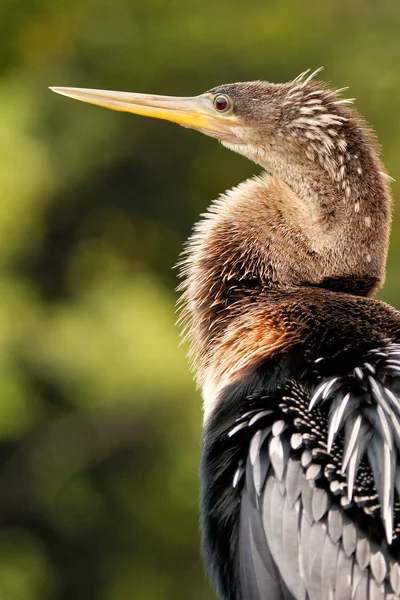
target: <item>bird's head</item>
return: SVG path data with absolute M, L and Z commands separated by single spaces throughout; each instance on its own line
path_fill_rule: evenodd
M 349 116 L 341 105 L 346 101 L 339 98 L 336 92 L 313 80 L 314 73 L 308 76 L 307 71 L 292 81 L 279 84 L 264 81 L 242 82 L 218 86 L 203 94 L 192 97 L 175 97 L 79 88 L 52 87 L 55 92 L 86 102 L 112 109 L 171 121 L 218 139 L 225 146 L 243 155 L 271 170 L 271 155 L 279 149 L 286 152 L 302 154 L 307 148 L 309 156 L 316 152 L 330 154 L 342 143 L 341 131 Z

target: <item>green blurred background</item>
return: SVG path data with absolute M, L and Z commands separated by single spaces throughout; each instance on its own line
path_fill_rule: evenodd
M 172 269 L 194 221 L 212 198 L 260 169 L 208 138 L 168 123 L 112 112 L 57 96 L 46 89 L 50 85 L 77 86 L 192 96 L 223 82 L 252 79 L 289 80 L 308 67 L 326 66 L 321 77 L 338 87 L 350 85 L 348 96 L 357 96 L 356 106 L 376 128 L 388 173 L 400 180 L 400 69 L 400 4 L 397 0 L 273 1 L 94 0 L 0 0 L 0 279 L 0 596 L 1 600 L 206 600 L 214 597 L 203 575 L 199 554 L 197 470 L 201 424 L 200 399 L 189 372 L 174 315 L 176 271 Z M 394 220 L 386 286 L 379 296 L 400 307 L 400 218 Z

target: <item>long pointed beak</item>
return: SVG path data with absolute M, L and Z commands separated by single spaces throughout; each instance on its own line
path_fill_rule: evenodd
M 194 128 L 219 139 L 231 139 L 236 137 L 232 130 L 237 122 L 237 117 L 233 114 L 221 115 L 216 112 L 213 105 L 213 95 L 205 94 L 195 97 L 174 97 L 102 90 L 62 87 L 50 87 L 52 91 L 81 101 L 105 107 L 114 110 L 128 112 L 140 115 L 172 121 L 186 127 Z

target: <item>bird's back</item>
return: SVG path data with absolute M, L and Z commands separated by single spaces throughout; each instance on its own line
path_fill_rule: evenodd
M 233 600 L 358 600 L 400 598 L 400 468 L 398 464 L 400 442 L 400 314 L 380 302 L 319 290 L 303 290 L 281 300 L 282 318 L 293 318 L 299 305 L 306 318 L 295 325 L 302 330 L 301 340 L 290 351 L 253 365 L 239 381 L 224 390 L 206 428 L 203 443 L 203 486 L 202 509 L 205 556 L 222 598 Z

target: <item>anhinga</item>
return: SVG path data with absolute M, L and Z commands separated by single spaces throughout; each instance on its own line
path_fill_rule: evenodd
M 219 596 L 225 600 L 393 600 L 400 597 L 400 312 L 371 297 L 384 281 L 391 213 L 391 195 L 370 129 L 343 98 L 305 72 L 291 82 L 277 84 L 261 81 L 223 85 L 191 99 L 73 88 L 52 88 L 59 93 L 109 108 L 173 121 L 219 139 L 223 145 L 244 155 L 265 168 L 264 174 L 245 181 L 213 202 L 191 236 L 182 261 L 182 316 L 192 343 L 192 354 L 204 400 L 204 427 L 201 468 L 201 513 L 204 559 Z

